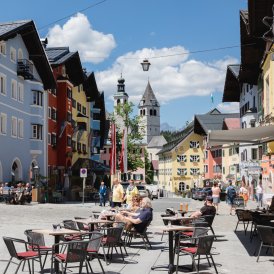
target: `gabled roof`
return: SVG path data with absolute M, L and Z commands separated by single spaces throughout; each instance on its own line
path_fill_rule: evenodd
M 139 104 L 139 106 L 159 106 L 159 104 L 154 93 L 152 89 L 149 80 L 148 83 L 146 87 L 145 91 Z
M 241 128 L 240 119 L 241 118 L 225 118 L 223 122 L 223 124 L 222 129 L 227 130 L 233 129 L 237 129 Z
M 240 98 L 241 86 L 239 82 L 240 65 L 236 64 L 238 65 L 231 65 L 227 66 L 226 78 L 225 81 L 223 97 L 222 102 L 239 102 Z
M 95 101 L 100 95 L 95 78 L 94 72 L 90 73 L 86 73 L 88 74 L 84 75 L 85 79 L 83 85 L 85 93 L 86 91 L 87 100 L 88 102 Z
M 239 113 L 231 113 L 223 114 L 218 111 L 215 111 L 218 109 L 212 109 L 214 110 L 210 112 L 205 114 L 199 115 L 195 115 L 194 122 L 194 132 L 200 135 L 207 135 L 208 131 L 211 130 L 221 130 L 222 128 L 224 119 L 229 118 L 238 118 L 240 117 Z
M 0 23 L 0 40 L 6 41 L 13 38 L 18 34 L 21 36 L 28 51 L 29 55 L 29 59 L 33 62 L 38 73 L 44 85 L 44 89 L 48 89 L 55 88 L 56 84 L 51 67 L 48 60 L 46 55 L 38 33 L 34 23 L 32 20 L 26 20 L 24 21 L 19 21 L 4 23 Z
M 61 65 L 65 65 L 66 69 L 66 73 L 68 74 L 69 79 L 74 85 L 78 85 L 83 83 L 84 81 L 84 74 L 79 54 L 78 52 L 70 52 L 68 47 L 49 47 L 45 49 L 50 63 L 52 67 L 56 67 Z
M 167 143 L 166 138 L 165 140 L 164 136 L 160 135 L 161 136 L 153 136 L 151 140 L 148 145 L 148 148 L 157 147 L 161 147 Z
M 181 142 L 191 133 L 193 132 L 193 126 L 194 128 L 193 120 L 192 122 L 188 124 L 188 126 L 181 131 L 177 133 L 177 134 L 173 136 L 172 140 L 164 145 L 162 149 L 156 154 L 158 155 L 167 152 L 171 151 L 173 149 Z

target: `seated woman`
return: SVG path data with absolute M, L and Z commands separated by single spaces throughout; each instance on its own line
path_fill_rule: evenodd
M 143 198 L 140 205 L 140 209 L 135 212 L 126 212 L 122 211 L 116 215 L 115 220 L 117 222 L 122 222 L 126 223 L 126 229 L 128 230 L 134 227 L 135 230 L 140 233 L 144 231 L 144 230 L 147 226 L 152 220 L 153 216 L 152 211 L 153 211 L 150 199 L 146 197 L 144 198 Z
M 129 208 L 129 209 L 131 212 L 135 212 L 140 209 L 141 200 L 143 199 L 141 197 L 138 193 L 136 196 L 135 194 L 132 198 L 132 204 Z

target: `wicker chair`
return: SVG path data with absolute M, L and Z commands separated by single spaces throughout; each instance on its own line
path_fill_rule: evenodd
M 34 271 L 34 261 L 39 261 L 40 267 L 42 272 L 42 266 L 40 250 L 38 244 L 36 247 L 36 251 L 30 250 L 28 250 L 28 246 L 33 245 L 31 246 L 35 246 L 35 244 L 27 242 L 23 240 L 14 238 L 7 237 L 3 237 L 3 239 L 6 245 L 10 255 L 11 256 L 9 261 L 3 273 L 4 274 L 6 273 L 8 269 L 11 262 L 18 265 L 16 269 L 15 274 L 18 273 L 20 267 L 23 261 L 24 262 L 28 262 L 29 272 L 30 274 L 35 272 Z M 14 262 L 13 259 L 19 260 L 19 263 Z M 32 261 L 32 271 L 30 265 L 30 261 Z M 23 247 L 24 251 L 21 251 Z M 20 252 L 19 250 L 20 247 Z
M 237 216 L 238 220 L 234 231 L 236 232 L 237 228 L 240 223 L 243 224 L 244 228 L 245 235 L 246 235 L 247 229 L 249 225 L 252 221 L 252 216 L 249 210 L 240 209 L 236 209 L 235 212 Z

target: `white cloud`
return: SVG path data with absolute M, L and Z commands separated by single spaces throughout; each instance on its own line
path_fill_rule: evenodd
M 116 47 L 116 43 L 114 38 L 112 34 L 105 34 L 93 29 L 88 19 L 84 14 L 78 13 L 78 14 L 70 18 L 63 26 L 57 25 L 50 29 L 48 35 L 48 46 L 53 47 L 62 46 L 60 47 L 69 46 L 71 51 L 78 51 L 80 55 L 82 62 L 88 62 L 96 64 L 101 62 L 107 58 L 110 54 L 112 50 Z
M 236 58 L 228 57 L 208 63 L 189 58 L 189 51 L 181 46 L 175 46 L 170 48 L 152 49 L 145 48 L 134 52 L 130 52 L 116 59 L 112 66 L 107 70 L 96 73 L 96 79 L 99 89 L 105 91 L 106 97 L 111 98 L 115 92 L 117 81 L 121 73 L 125 79 L 126 91 L 129 94 L 131 102 L 138 103 L 145 89 L 148 77 L 157 98 L 161 104 L 188 96 L 210 96 L 211 93 L 223 91 L 227 65 L 238 63 Z M 151 64 L 149 72 L 143 72 L 140 63 L 144 58 L 148 58 Z
M 234 102 L 230 103 L 222 103 L 217 106 L 217 110 L 218 109 L 223 113 L 238 113 L 239 111 L 239 103 L 237 102 Z

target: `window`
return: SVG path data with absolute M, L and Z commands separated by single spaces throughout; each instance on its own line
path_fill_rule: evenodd
M 207 149 L 204 153 L 204 158 L 207 159 L 208 159 L 208 153 Z
M 72 141 L 71 136 L 67 136 L 67 146 L 70 147 L 71 147 L 72 143 Z
M 56 89 L 51 89 L 51 94 L 55 96 L 56 96 Z
M 83 106 L 82 108 L 82 112 L 85 116 L 86 114 L 86 107 Z
M 23 102 L 24 100 L 24 87 L 22 83 L 18 83 L 18 100 L 19 102 Z
M 48 118 L 51 119 L 52 115 L 52 111 L 51 107 L 48 107 Z
M 178 168 L 177 171 L 177 175 L 182 175 L 183 176 L 187 175 L 187 168 Z
M 222 171 L 222 166 L 220 165 L 214 165 L 213 168 L 213 172 L 216 173 L 221 173 Z
M 1 113 L 0 116 L 0 134 L 6 134 L 7 132 L 7 115 L 3 113 Z
M 70 122 L 72 121 L 72 116 L 71 112 L 67 112 L 67 121 Z
M 181 192 L 185 191 L 185 183 L 184 182 L 180 182 L 179 185 L 179 191 Z
M 51 145 L 51 133 L 48 133 L 48 144 Z
M 200 160 L 200 156 L 198 155 L 190 155 L 190 162 L 199 162 Z
M 35 105 L 42 106 L 43 104 L 43 93 L 40 91 L 33 90 L 33 105 Z
M 76 151 L 76 142 L 74 141 L 72 141 L 72 151 Z
M 77 111 L 81 112 L 81 104 L 79 103 L 77 103 Z
M 55 108 L 51 108 L 51 119 L 55 121 L 57 120 L 57 112 Z
M 208 165 L 204 165 L 204 173 L 208 173 Z
M 42 125 L 38 124 L 32 124 L 32 139 L 42 140 Z
M 81 152 L 81 143 L 77 142 L 77 148 L 78 152 Z
M 87 153 L 86 145 L 84 144 L 82 145 L 83 153 Z
M 20 138 L 24 138 L 24 124 L 22 119 L 18 119 L 18 137 Z
M 18 58 L 19 60 L 23 59 L 23 54 L 22 49 L 18 49 Z
M 187 156 L 185 155 L 177 155 L 177 162 L 186 162 L 187 160 Z
M 190 148 L 194 148 L 192 149 L 197 148 L 195 149 L 199 148 L 199 141 L 190 141 Z
M 258 155 L 257 148 L 252 148 L 251 151 L 252 156 L 252 160 L 257 160 L 258 159 Z
M 221 173 L 225 174 L 225 167 L 223 167 L 223 172 Z
M 68 99 L 72 99 L 72 92 L 71 88 L 67 88 L 67 95 Z
M 158 111 L 154 110 L 154 116 L 157 116 L 157 112 Z
M 6 55 L 6 43 L 2 41 L 0 43 L 0 54 L 5 55 Z
M 11 95 L 12 99 L 18 100 L 17 99 L 17 81 L 13 80 L 11 80 Z
M 76 108 L 76 100 L 74 99 L 72 99 L 72 107 L 75 108 Z
M 0 74 L 0 93 L 4 95 L 6 95 L 6 76 L 2 74 Z
M 56 146 L 57 142 L 56 133 L 51 133 L 51 144 L 52 146 Z
M 12 47 L 10 49 L 10 60 L 14 62 L 16 62 L 16 49 Z
M 17 137 L 17 119 L 16 117 L 12 117 L 11 120 L 11 136 L 13 137 Z
M 199 175 L 200 171 L 199 168 L 190 168 L 190 175 Z
M 154 115 L 153 114 L 153 110 L 151 108 L 150 110 L 150 116 Z

